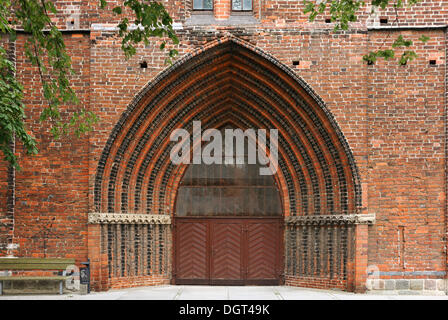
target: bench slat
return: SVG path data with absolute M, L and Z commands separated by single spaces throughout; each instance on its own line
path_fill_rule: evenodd
M 0 281 L 14 281 L 33 280 L 65 280 L 71 277 L 67 276 L 8 276 L 1 276 L 0 279 Z
M 64 258 L 0 258 L 0 262 L 1 264 L 6 263 L 4 264 L 17 263 L 74 263 L 76 259 Z
M 0 258 L 0 270 L 61 270 L 66 269 L 67 266 L 75 264 L 75 259 L 68 259 L 50 258 L 46 259 L 38 258 Z
M 67 266 L 71 265 L 69 264 L 17 264 L 1 265 L 0 263 L 0 270 L 65 270 Z

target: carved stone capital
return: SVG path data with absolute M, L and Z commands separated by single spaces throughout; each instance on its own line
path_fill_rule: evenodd
M 290 225 L 332 225 L 355 224 L 375 224 L 375 214 L 359 214 L 341 215 L 335 214 L 337 215 L 319 215 L 297 216 L 290 216 L 285 218 L 285 224 Z
M 171 224 L 171 217 L 168 215 L 141 214 L 114 213 L 89 213 L 88 218 L 88 223 L 91 224 Z

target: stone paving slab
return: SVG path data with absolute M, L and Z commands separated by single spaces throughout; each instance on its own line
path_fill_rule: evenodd
M 302 288 L 285 286 L 179 286 L 168 285 L 164 286 L 140 287 L 127 289 L 113 290 L 106 292 L 93 293 L 86 295 L 73 294 L 57 295 L 8 295 L 0 296 L 0 300 L 107 300 L 434 300 L 448 300 L 448 296 L 410 295 L 362 294 L 357 294 L 335 290 L 326 290 Z

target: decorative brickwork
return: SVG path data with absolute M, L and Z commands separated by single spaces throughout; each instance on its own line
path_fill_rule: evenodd
M 88 223 L 93 224 L 100 224 L 104 223 L 109 224 L 171 224 L 171 217 L 166 215 L 154 215 L 130 214 L 95 213 L 89 213 Z
M 289 197 L 285 200 L 289 205 L 286 215 L 356 213 L 361 194 L 356 168 L 344 138 L 333 119 L 321 101 L 303 80 L 298 79 L 287 67 L 281 65 L 272 57 L 232 37 L 209 45 L 209 49 L 185 57 L 144 89 L 130 106 L 117 125 L 105 149 L 97 171 L 95 200 L 97 209 L 112 212 L 141 212 L 144 206 L 148 213 L 157 211 L 161 214 L 171 214 L 173 203 L 156 203 L 154 199 L 164 199 L 166 191 L 157 184 L 161 170 L 169 160 L 169 152 L 172 145 L 168 139 L 171 131 L 182 124 L 187 130 L 193 120 L 202 120 L 225 115 L 225 109 L 230 111 L 222 121 L 249 121 L 247 127 L 280 128 L 280 142 L 282 158 L 280 164 L 284 178 L 278 183 Z M 291 110 L 291 103 L 298 105 L 297 113 L 290 111 L 290 117 L 286 117 L 285 110 Z M 222 66 L 220 71 L 212 74 L 208 70 L 218 63 Z M 326 122 L 335 131 L 330 134 L 322 123 Z M 133 186 L 133 201 L 129 201 L 129 185 Z M 181 90 L 179 94 L 166 97 L 168 91 L 172 94 L 174 90 Z M 343 162 L 352 163 L 351 168 L 344 168 Z M 246 86 L 247 90 L 240 91 L 236 96 L 240 86 Z M 231 76 L 235 72 L 242 72 L 236 77 Z M 166 176 L 161 181 L 169 181 L 170 177 Z M 148 122 L 148 114 L 155 118 Z M 242 115 L 234 120 L 236 112 Z M 196 93 L 193 97 L 193 92 L 203 92 L 202 96 Z M 287 96 L 278 94 L 281 89 Z M 296 168 L 292 173 L 286 168 Z M 134 168 L 134 164 L 140 164 L 140 168 Z M 267 79 L 261 82 L 260 75 Z M 151 102 L 146 96 L 154 97 Z M 254 70 L 252 77 L 248 70 Z M 157 106 L 159 113 L 152 109 Z M 203 73 L 208 77 L 198 77 Z M 298 134 L 291 135 L 296 129 Z M 174 77 L 174 82 L 167 81 Z M 146 197 L 146 204 L 142 203 Z M 255 104 L 258 109 L 255 113 Z
M 104 290 L 110 288 L 121 288 L 139 285 L 166 284 L 170 279 L 170 235 L 169 216 L 159 217 L 151 215 L 101 214 L 89 214 L 89 226 L 96 235 L 89 244 L 89 256 L 94 259 L 92 276 L 98 290 Z
M 285 223 L 291 225 L 332 225 L 355 224 L 373 224 L 375 221 L 375 214 L 354 214 L 352 215 L 322 215 L 300 216 L 290 216 L 285 218 Z
M 310 282 L 321 282 L 323 287 L 335 287 L 347 289 L 347 283 L 348 273 L 353 270 L 348 270 L 348 262 L 354 260 L 354 225 L 335 225 L 329 226 L 309 225 L 291 225 L 287 226 L 285 237 L 286 239 L 286 262 L 285 279 L 287 284 L 294 284 L 294 282 L 300 282 L 307 278 L 315 278 Z
M 160 216 L 171 216 L 174 211 L 175 192 L 167 195 L 168 190 L 176 190 L 186 166 L 177 167 L 170 164 L 169 154 L 172 144 L 168 138 L 173 129 L 180 127 L 191 130 L 192 120 L 201 120 L 203 127 L 217 128 L 229 122 L 240 128 L 279 128 L 280 157 L 279 162 L 281 173 L 275 178 L 283 193 L 282 203 L 289 223 L 299 223 L 293 217 L 321 217 L 323 222 L 328 215 L 335 215 L 333 220 L 352 224 L 360 222 L 357 212 L 361 194 L 357 170 L 352 155 L 340 130 L 321 100 L 305 82 L 271 56 L 234 37 L 227 37 L 214 42 L 182 59 L 146 87 L 132 103 L 113 131 L 104 151 L 97 171 L 96 182 L 95 205 L 98 210 L 133 212 L 132 217 L 147 216 L 155 211 Z M 287 262 L 295 264 L 285 274 L 306 276 L 320 274 L 346 283 L 348 259 L 353 260 L 353 228 L 335 228 L 334 234 L 321 227 L 313 227 L 311 236 L 297 226 L 294 231 L 286 232 Z M 296 258 L 303 262 L 304 270 L 295 268 Z M 304 242 L 296 248 L 296 236 L 304 238 Z M 109 233 L 112 240 L 120 236 L 116 233 Z M 321 243 L 329 244 L 327 249 L 321 248 Z M 109 267 L 112 261 L 109 253 Z
M 117 17 L 99 10 L 97 1 L 73 2 L 55 1 L 61 12 L 54 20 L 62 28 L 66 45 L 76 72 L 71 81 L 82 105 L 99 116 L 100 122 L 91 133 L 79 138 L 69 136 L 54 142 L 48 129 L 50 124 L 39 122 L 39 114 L 45 104 L 37 71 L 24 56 L 25 34 L 19 32 L 14 44 L 2 39 L 17 67 L 17 77 L 24 85 L 28 128 L 37 138 L 40 153 L 34 157 L 23 155 L 20 143 L 15 146 L 23 170 L 13 172 L 4 161 L 0 162 L 0 255 L 6 255 L 6 243 L 19 245 L 13 254 L 25 257 L 74 257 L 78 265 L 90 257 L 94 290 L 141 285 L 167 283 L 171 280 L 173 243 L 171 224 L 179 184 L 187 166 L 173 166 L 169 160 L 171 130 L 181 127 L 191 130 L 192 120 L 201 120 L 205 129 L 229 125 L 242 128 L 279 128 L 279 170 L 274 178 L 282 200 L 284 218 L 284 280 L 285 284 L 313 287 L 332 287 L 361 292 L 372 287 L 370 269 L 378 270 L 379 287 L 420 291 L 442 288 L 447 276 L 447 240 L 446 171 L 447 31 L 448 15 L 446 1 L 425 0 L 411 8 L 401 9 L 400 26 L 391 28 L 392 12 L 368 18 L 369 7 L 347 31 L 333 33 L 333 23 L 325 23 L 325 14 L 314 23 L 308 23 L 301 1 L 253 1 L 253 14 L 238 15 L 230 11 L 230 2 L 215 1 L 214 11 L 204 15 L 192 13 L 192 0 L 163 2 L 174 19 L 176 31 L 180 39 L 179 57 L 171 68 L 164 64 L 165 54 L 159 50 L 160 40 L 139 48 L 135 57 L 125 61 L 116 32 Z M 362 54 L 390 45 L 399 34 L 414 41 L 418 58 L 402 67 L 394 61 L 379 61 L 373 65 L 363 63 Z M 78 106 L 62 106 L 62 117 Z M 425 45 L 418 40 L 423 34 L 431 38 Z

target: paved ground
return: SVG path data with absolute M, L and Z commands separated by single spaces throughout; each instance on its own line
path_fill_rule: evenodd
M 360 300 L 379 299 L 383 300 L 422 299 L 426 299 L 448 300 L 448 296 L 406 295 L 396 295 L 356 294 L 333 290 L 325 290 L 311 289 L 283 286 L 178 286 L 166 285 L 168 286 L 144 287 L 116 290 L 111 290 L 107 292 L 93 293 L 86 295 L 71 294 L 59 295 L 31 295 L 9 296 L 0 296 L 0 300 L 37 300 L 41 299 L 64 300 L 311 300 L 315 299 L 324 300 Z

